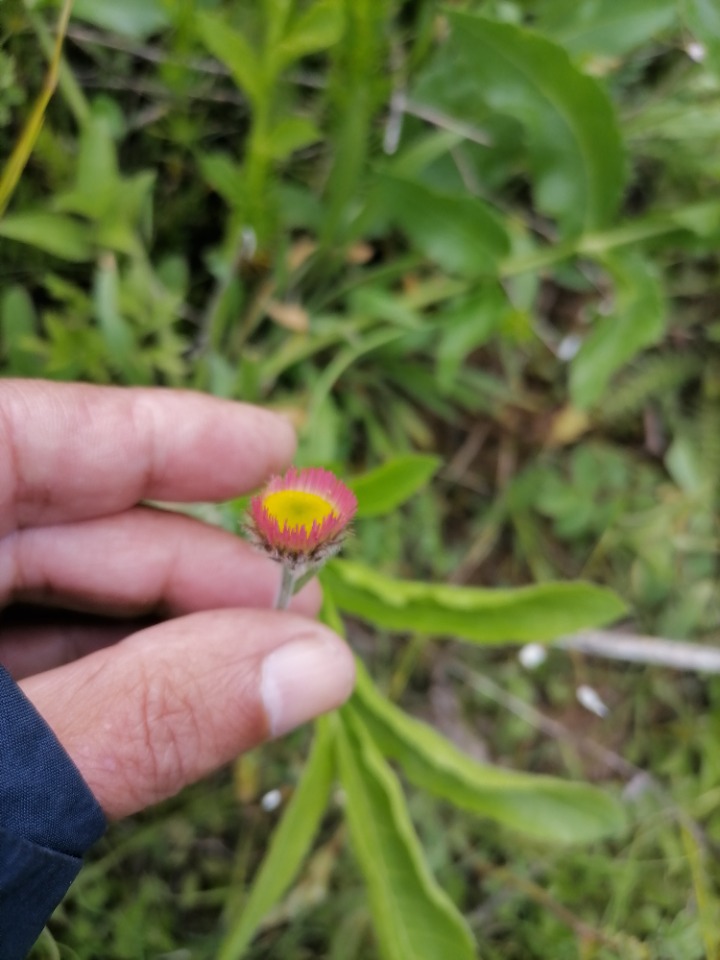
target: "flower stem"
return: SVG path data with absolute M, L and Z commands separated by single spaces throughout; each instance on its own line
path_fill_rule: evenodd
M 48 105 L 56 88 L 61 67 L 63 45 L 72 10 L 73 0 L 64 0 L 58 22 L 54 47 L 42 89 L 38 95 L 19 138 L 9 158 L 0 173 L 0 216 L 3 214 L 34 148 L 42 127 Z
M 282 564 L 282 578 L 278 596 L 274 607 L 279 610 L 287 609 L 294 592 L 295 580 L 295 575 L 293 570 L 288 565 Z

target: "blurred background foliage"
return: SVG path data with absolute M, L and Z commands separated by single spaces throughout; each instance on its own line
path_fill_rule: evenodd
M 35 950 L 36 958 L 344 958 L 467 956 L 441 945 L 421 955 L 377 926 L 384 856 L 400 870 L 412 906 L 426 899 L 461 944 L 470 935 L 482 958 L 713 960 L 720 950 L 719 681 L 687 672 L 609 663 L 553 648 L 532 672 L 498 641 L 541 639 L 606 621 L 624 608 L 607 593 L 556 595 L 554 581 L 591 580 L 608 586 L 627 603 L 629 630 L 679 640 L 717 642 L 720 443 L 720 16 L 715 0 L 486 0 L 440 3 L 429 0 L 75 0 L 44 121 L 34 132 L 31 121 L 51 68 L 61 5 L 43 0 L 0 0 L 0 360 L 3 375 L 196 388 L 285 410 L 299 427 L 299 463 L 328 465 L 357 483 L 362 510 L 346 560 L 327 571 L 326 587 L 346 616 L 347 635 L 389 700 L 380 700 L 367 677 L 339 732 L 320 726 L 307 767 L 308 731 L 302 731 L 150 813 L 114 827 Z M 535 781 L 525 807 L 483 807 L 467 766 L 454 768 L 448 742 L 476 761 L 599 784 L 624 799 L 631 825 L 610 840 L 583 846 L 551 846 L 558 811 L 543 821 L 543 792 Z M 293 816 L 272 862 L 298 860 L 318 835 L 289 890 L 264 891 L 261 863 L 284 808 Z M 491 631 L 485 589 L 531 585 L 539 606 Z M 418 865 L 390 770 L 373 743 L 400 764 L 432 884 Z M 237 529 L 242 502 L 203 509 L 204 518 Z M 401 831 L 359 841 L 369 810 Z M 323 751 L 332 737 L 345 792 L 332 789 Z M 577 702 L 579 688 L 591 687 L 610 711 L 602 719 Z M 10 170 L 24 142 L 29 158 L 16 184 Z M 491 648 L 428 641 L 439 636 L 499 644 Z M 446 583 L 472 599 L 461 616 Z M 445 794 L 437 790 L 437 748 L 443 752 Z M 408 616 L 394 614 L 386 591 L 408 604 Z M 549 625 L 546 601 L 570 619 Z

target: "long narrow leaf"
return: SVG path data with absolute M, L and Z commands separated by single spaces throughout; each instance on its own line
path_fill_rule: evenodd
M 262 86 L 264 78 L 260 61 L 255 51 L 243 34 L 219 18 L 210 14 L 200 13 L 197 18 L 199 36 L 213 55 L 229 69 L 236 83 L 248 97 L 255 106 L 262 95 Z
M 399 762 L 407 776 L 415 785 L 478 815 L 489 817 L 531 837 L 549 842 L 586 842 L 621 832 L 627 824 L 621 804 L 609 794 L 587 784 L 509 770 L 474 761 L 428 725 L 409 716 L 381 695 L 362 666 L 358 664 L 358 679 L 354 701 L 374 739 L 383 752 Z
M 406 804 L 396 777 L 383 758 L 359 717 L 346 707 L 337 721 L 337 743 L 341 780 L 346 792 L 346 810 L 354 850 L 366 881 L 380 953 L 384 960 L 472 960 L 477 955 L 471 934 L 463 918 L 431 875 L 407 811 Z
M 241 913 L 231 925 L 218 951 L 218 960 L 238 960 L 245 952 L 264 917 L 286 892 L 296 875 L 310 847 L 329 799 L 334 774 L 333 765 L 332 732 L 325 721 L 317 723 L 317 732 L 312 751 L 301 780 L 273 836 L 268 850 Z
M 611 314 L 596 317 L 592 328 L 571 365 L 570 380 L 570 394 L 575 404 L 583 410 L 600 402 L 614 373 L 644 349 L 658 342 L 665 333 L 668 312 L 661 280 L 656 267 L 636 251 L 628 251 L 623 255 L 605 256 L 605 262 L 615 281 L 615 300 Z
M 350 485 L 359 499 L 358 517 L 376 517 L 386 515 L 404 503 L 425 486 L 441 464 L 441 459 L 435 456 L 419 454 L 410 454 L 397 457 L 353 480 Z
M 486 589 L 392 579 L 360 563 L 336 560 L 327 565 L 322 574 L 323 583 L 331 590 L 335 604 L 343 611 L 360 617 L 386 629 L 452 636 L 477 643 L 547 641 L 587 626 L 608 623 L 620 617 L 626 611 L 623 602 L 610 590 L 584 582 L 554 583 L 511 589 Z
M 96 252 L 88 226 L 80 221 L 68 216 L 42 211 L 11 213 L 0 220 L 0 236 L 30 245 L 68 261 L 77 262 L 90 261 Z

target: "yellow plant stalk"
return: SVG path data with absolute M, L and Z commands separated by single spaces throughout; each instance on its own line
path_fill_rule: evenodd
M 42 89 L 38 96 L 20 137 L 0 176 L 0 218 L 3 214 L 35 145 L 43 123 L 46 109 L 57 86 L 63 45 L 73 5 L 73 0 L 64 0 L 58 23 L 55 44 L 52 56 Z

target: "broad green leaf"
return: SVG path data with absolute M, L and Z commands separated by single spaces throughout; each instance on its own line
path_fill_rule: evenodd
M 620 56 L 640 45 L 657 38 L 658 34 L 672 27 L 677 19 L 677 0 L 625 0 L 621 3 L 604 0 L 552 0 L 540 7 L 536 28 L 560 43 L 574 55 L 598 55 L 610 57 Z
M 69 261 L 80 262 L 92 260 L 94 255 L 94 248 L 88 226 L 68 216 L 45 212 L 28 212 L 8 215 L 0 219 L 0 236 L 25 243 Z
M 362 666 L 358 664 L 355 704 L 375 741 L 383 752 L 401 764 L 406 775 L 415 785 L 475 814 L 492 818 L 517 831 L 546 842 L 583 843 L 620 832 L 626 825 L 625 813 L 620 803 L 608 794 L 588 784 L 508 770 L 474 761 L 428 725 L 411 717 L 380 694 Z
M 262 98 L 263 80 L 260 63 L 255 52 L 244 35 L 220 18 L 204 13 L 198 13 L 197 20 L 199 35 L 211 53 L 229 69 L 235 81 L 255 105 Z
M 72 13 L 74 18 L 83 20 L 103 29 L 137 39 L 144 39 L 170 25 L 169 16 L 161 0 L 104 0 L 75 0 Z
M 346 798 L 346 812 L 353 848 L 366 882 L 380 956 L 385 960 L 472 960 L 478 956 L 472 936 L 464 920 L 431 874 L 413 827 L 399 783 L 357 714 L 346 707 L 337 719 L 337 746 L 340 775 Z
M 624 603 L 611 590 L 584 582 L 550 583 L 527 587 L 503 589 L 487 589 L 393 579 L 362 564 L 345 560 L 334 560 L 323 569 L 322 579 L 340 609 L 387 629 L 448 636 L 479 643 L 547 641 L 581 628 L 608 623 L 622 616 L 626 609 Z
M 328 803 L 334 775 L 333 736 L 326 720 L 317 722 L 315 740 L 301 779 L 272 837 L 247 899 L 238 915 L 232 921 L 217 954 L 218 960 L 235 960 L 243 956 L 265 915 L 280 900 L 292 883 L 310 847 Z
M 624 188 L 625 168 L 621 139 L 611 101 L 601 85 L 575 67 L 564 49 L 538 33 L 510 24 L 491 21 L 474 15 L 452 11 L 448 14 L 453 34 L 423 76 L 417 96 L 461 120 L 482 125 L 489 109 L 513 118 L 525 127 L 536 205 L 543 212 L 556 218 L 565 236 L 606 226 L 615 217 Z
M 449 272 L 471 277 L 486 275 L 492 273 L 496 264 L 509 251 L 509 242 L 501 222 L 495 213 L 479 199 L 440 193 L 421 183 L 383 174 L 381 183 L 383 201 L 390 216 L 404 231 L 409 241 L 427 256 Z
M 431 455 L 410 454 L 394 458 L 381 466 L 353 479 L 349 484 L 358 498 L 358 517 L 374 517 L 383 516 L 391 512 L 409 499 L 427 484 L 442 462 L 440 458 Z
M 317 0 L 293 21 L 288 32 L 272 51 L 278 71 L 300 58 L 330 47 L 340 40 L 343 29 L 343 10 L 341 0 Z
M 667 310 L 660 278 L 654 265 L 645 259 L 637 250 L 604 258 L 615 284 L 615 295 L 611 315 L 597 317 L 587 338 L 571 364 L 570 379 L 570 392 L 574 404 L 582 410 L 599 403 L 613 374 L 643 349 L 657 342 L 665 332 Z
M 301 117 L 285 117 L 276 124 L 268 136 L 266 147 L 268 153 L 274 160 L 282 160 L 289 156 L 292 152 L 308 145 L 321 139 L 321 135 L 317 127 L 311 120 Z

